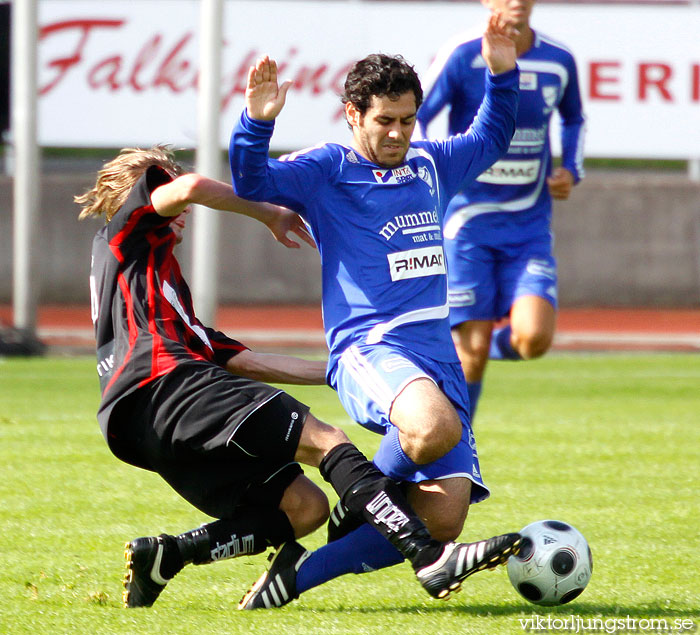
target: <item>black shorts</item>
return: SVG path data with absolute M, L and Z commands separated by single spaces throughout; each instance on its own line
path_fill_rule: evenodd
M 295 478 L 304 472 L 294 459 L 308 407 L 282 391 L 266 384 L 233 375 L 218 366 L 204 362 L 192 362 L 181 366 L 139 390 L 113 413 L 119 420 L 110 422 L 110 433 L 115 432 L 122 455 L 127 448 L 129 456 L 119 456 L 134 464 L 159 473 L 183 498 L 205 513 L 216 518 L 231 518 L 238 506 L 278 507 L 283 493 Z

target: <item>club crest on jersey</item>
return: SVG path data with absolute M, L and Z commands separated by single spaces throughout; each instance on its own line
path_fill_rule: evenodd
M 550 86 L 542 86 L 542 93 L 543 99 L 548 108 L 551 108 L 555 105 L 559 90 L 557 86 L 548 85 Z
M 423 166 L 418 168 L 418 177 L 427 184 L 430 190 L 431 195 L 435 194 L 434 193 L 434 189 L 432 176 L 429 171 L 427 167 Z
M 408 164 L 400 167 L 389 170 L 378 169 L 374 169 L 373 172 L 376 182 L 382 184 L 400 184 L 408 182 L 416 178 L 416 175 Z

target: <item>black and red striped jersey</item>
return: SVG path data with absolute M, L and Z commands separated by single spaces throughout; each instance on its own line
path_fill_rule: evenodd
M 168 225 L 172 219 L 156 213 L 151 203 L 151 194 L 157 187 L 170 181 L 171 177 L 159 166 L 151 166 L 135 185 L 125 203 L 96 235 L 93 242 L 90 284 L 92 317 L 97 345 L 97 366 L 102 396 L 97 416 L 105 438 L 110 442 L 109 427 L 119 423 L 112 420 L 115 405 L 122 399 L 153 380 L 192 360 L 206 360 L 223 367 L 230 358 L 247 347 L 212 328 L 204 326 L 196 317 L 189 288 L 183 277 L 174 254 L 175 235 Z

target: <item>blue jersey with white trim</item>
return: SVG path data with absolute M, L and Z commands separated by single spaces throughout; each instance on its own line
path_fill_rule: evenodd
M 381 168 L 347 146 L 328 143 L 275 160 L 267 157 L 274 123 L 250 119 L 245 111 L 233 131 L 229 152 L 234 188 L 239 196 L 282 204 L 302 215 L 317 242 L 322 261 L 324 326 L 330 351 L 329 368 L 333 367 L 336 359 L 350 343 L 392 343 L 441 361 L 457 361 L 448 320 L 447 291 L 442 229 L 444 212 L 450 198 L 504 154 L 515 128 L 518 75 L 517 69 L 494 77 L 482 70 L 480 81 L 488 83 L 484 102 L 468 134 L 460 134 L 437 142 L 421 141 L 412 143 L 403 164 L 392 169 Z
M 556 109 L 560 114 L 562 126 L 562 165 L 572 173 L 576 183 L 583 177 L 583 155 L 584 121 L 575 61 L 571 51 L 535 31 L 532 47 L 517 60 L 520 71 L 520 96 L 515 134 L 506 156 L 487 169 L 472 183 L 454 198 L 448 209 L 445 230 L 446 238 L 453 238 L 467 222 L 475 231 L 471 233 L 480 243 L 502 242 L 515 225 L 520 240 L 550 232 L 551 200 L 546 181 L 551 169 L 549 128 L 552 112 Z M 426 135 L 428 125 L 444 107 L 449 106 L 448 127 L 450 135 L 467 130 L 472 123 L 483 95 L 483 82 L 479 81 L 485 64 L 481 54 L 481 37 L 460 44 L 452 49 L 452 53 L 439 55 L 429 73 L 435 78 L 418 113 L 418 123 L 422 136 Z M 493 213 L 509 213 L 503 222 L 494 222 Z

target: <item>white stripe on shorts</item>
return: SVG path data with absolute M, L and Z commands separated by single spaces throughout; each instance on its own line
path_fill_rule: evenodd
M 379 405 L 382 410 L 388 415 L 395 396 L 391 388 L 374 368 L 360 352 L 356 346 L 352 345 L 343 352 L 340 359 L 352 377 L 357 383 L 366 395 Z

